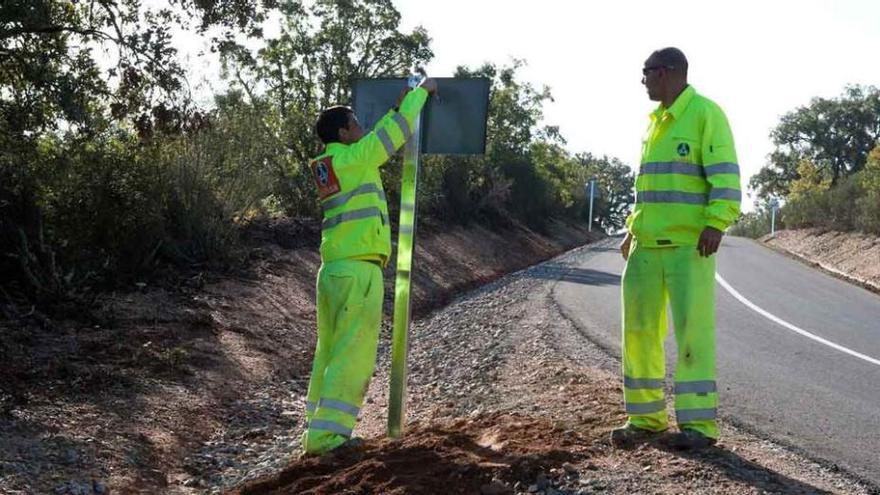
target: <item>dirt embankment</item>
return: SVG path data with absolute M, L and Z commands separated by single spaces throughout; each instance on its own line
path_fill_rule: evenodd
M 880 292 L 880 237 L 860 233 L 827 231 L 816 229 L 803 229 L 799 230 L 783 230 L 759 239 L 767 245 L 796 257 L 827 272 L 876 292 Z
M 0 494 L 205 493 L 240 481 L 244 473 L 258 473 L 282 461 L 260 449 L 270 440 L 294 455 L 302 427 L 303 402 L 315 340 L 314 317 L 314 278 L 320 262 L 317 251 L 318 231 L 301 225 L 280 223 L 250 233 L 253 244 L 247 268 L 234 274 L 201 273 L 175 284 L 100 295 L 94 307 L 64 321 L 48 318 L 29 308 L 5 308 L 16 318 L 0 322 Z M 428 223 L 420 227 L 413 295 L 415 316 L 423 315 L 461 292 L 588 242 L 592 235 L 579 225 L 554 224 L 543 234 L 515 224 L 495 231 L 478 226 L 443 230 Z M 391 311 L 393 263 L 386 271 L 386 313 Z
M 377 369 L 356 433 L 368 439 L 364 449 L 318 458 L 297 460 L 314 341 L 314 276 L 320 261 L 313 243 L 299 226 L 279 224 L 255 233 L 249 269 L 234 276 L 203 274 L 174 287 L 147 287 L 140 291 L 104 295 L 89 315 L 67 321 L 51 321 L 23 311 L 17 321 L 0 324 L 0 494 L 192 494 L 232 492 L 246 494 L 510 494 L 581 495 L 599 493 L 704 493 L 708 494 L 825 493 L 880 494 L 879 490 L 725 424 L 720 446 L 698 454 L 678 453 L 659 441 L 630 450 L 612 449 L 607 440 L 609 430 L 623 421 L 618 363 L 593 344 L 557 309 L 551 296 L 556 282 L 576 271 L 577 257 L 615 248 L 613 239 L 507 276 L 501 276 L 587 242 L 590 236 L 579 226 L 554 225 L 550 233 L 539 234 L 517 226 L 494 232 L 480 227 L 444 231 L 428 226 L 420 231 L 414 298 L 417 319 L 412 327 L 408 411 L 411 426 L 403 441 L 382 439 L 388 387 L 389 327 L 384 325 Z M 386 272 L 387 304 L 390 300 L 393 267 Z

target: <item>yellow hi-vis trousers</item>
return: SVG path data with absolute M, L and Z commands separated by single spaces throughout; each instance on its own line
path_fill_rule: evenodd
M 307 396 L 307 429 L 303 437 L 303 448 L 308 453 L 321 454 L 339 446 L 350 438 L 375 366 L 378 336 L 381 323 L 384 288 L 382 270 L 378 264 L 365 261 L 344 259 L 323 264 L 317 277 L 317 316 L 318 338 Z
M 624 399 L 629 422 L 635 426 L 655 431 L 666 430 L 668 423 L 664 397 L 665 357 L 663 345 L 667 330 L 667 302 L 671 308 L 677 347 L 677 363 L 675 371 L 675 411 L 679 428 L 695 430 L 710 438 L 718 438 L 716 415 L 718 398 L 715 377 L 715 334 L 714 293 L 715 257 L 700 257 L 695 246 L 652 248 L 641 247 L 634 241 L 622 278 Z

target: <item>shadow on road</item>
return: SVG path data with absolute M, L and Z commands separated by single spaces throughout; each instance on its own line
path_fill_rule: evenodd
M 556 280 L 585 285 L 600 286 L 620 286 L 620 275 L 603 271 L 583 268 L 571 267 L 556 263 L 549 263 L 540 266 L 528 272 L 528 277 L 549 280 Z
M 599 253 L 610 252 L 619 253 L 620 251 L 618 247 L 607 247 L 589 246 L 588 251 L 590 252 Z

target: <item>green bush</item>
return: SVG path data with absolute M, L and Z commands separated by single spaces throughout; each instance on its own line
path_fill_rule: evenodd
M 161 176 L 151 149 L 145 149 L 123 131 L 108 131 L 85 139 L 49 136 L 35 140 L 31 151 L 1 162 L 5 179 L 3 195 L 10 214 L 4 216 L 4 232 L 0 245 L 5 258 L 12 260 L 4 277 L 4 285 L 17 282 L 21 291 L 43 298 L 56 299 L 68 293 L 71 286 L 86 284 L 110 271 L 131 273 L 142 269 L 142 263 L 154 254 L 163 229 L 161 207 L 157 199 L 161 190 Z
M 780 213 L 786 226 L 793 228 L 821 227 L 825 225 L 828 214 L 828 191 L 817 191 L 804 194 L 796 199 L 790 201 L 782 208 Z
M 4 211 L 0 247 L 3 253 L 4 286 L 14 282 L 21 292 L 52 299 L 63 296 L 72 287 L 95 283 L 125 283 L 150 275 L 157 263 L 163 261 L 181 265 L 222 264 L 232 261 L 237 253 L 240 226 L 251 219 L 267 215 L 274 192 L 284 189 L 288 171 L 295 168 L 287 162 L 284 147 L 265 123 L 259 110 L 246 106 L 220 107 L 203 127 L 178 135 L 155 135 L 148 142 L 121 128 L 111 129 L 86 137 L 74 135 L 48 136 L 35 140 L 31 147 L 0 155 L 0 175 L 3 179 L 0 206 Z M 308 194 L 312 209 L 315 201 L 311 191 L 300 191 L 304 198 Z
M 419 188 L 419 199 L 421 210 L 440 220 L 461 224 L 477 221 L 497 223 L 508 209 L 513 180 L 503 175 L 498 168 L 484 157 L 436 157 L 426 157 Z
M 856 200 L 858 208 L 856 218 L 854 219 L 856 228 L 862 232 L 880 235 L 880 193 L 873 191 L 867 191 L 864 196 Z
M 856 227 L 864 232 L 876 234 L 880 235 L 880 144 L 870 154 L 864 170 L 860 174 L 861 185 L 863 189 L 863 195 L 856 200 L 858 213 L 855 220 Z
M 284 208 L 291 208 L 299 198 L 284 192 L 288 188 L 292 170 L 298 172 L 299 168 L 288 162 L 284 147 L 259 109 L 239 102 L 225 102 L 216 111 L 209 126 L 193 134 L 166 138 L 160 143 L 164 213 L 166 229 L 163 253 L 178 262 L 226 261 L 235 251 L 240 225 L 250 220 L 278 212 L 269 210 L 266 205 L 279 204 Z M 314 208 L 315 198 L 309 194 L 309 207 Z M 282 200 L 273 202 L 273 196 Z
M 867 233 L 880 234 L 880 146 L 870 154 L 867 164 L 863 170 L 839 181 L 837 185 L 828 189 L 815 189 L 800 193 L 791 198 L 783 209 L 783 214 L 786 224 L 793 228 L 816 227 L 829 230 L 844 231 L 858 230 Z
M 771 232 L 771 214 L 768 208 L 763 208 L 756 211 L 742 214 L 736 223 L 729 230 L 730 235 L 752 238 L 759 238 Z M 776 229 L 782 228 L 780 216 L 777 213 L 776 224 Z
M 824 227 L 840 231 L 850 231 L 855 230 L 858 213 L 857 199 L 865 195 L 857 174 L 840 181 L 838 185 L 826 192 L 823 196 L 823 201 L 819 202 L 820 206 L 826 208 L 827 212 L 821 223 Z

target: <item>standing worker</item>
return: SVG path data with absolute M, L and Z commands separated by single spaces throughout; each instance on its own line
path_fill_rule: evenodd
M 426 78 L 419 87 L 401 96 L 396 107 L 385 115 L 366 136 L 351 108 L 336 105 L 321 112 L 316 124 L 316 133 L 325 145 L 324 153 L 310 163 L 323 211 L 322 238 L 320 249 L 322 264 L 317 277 L 317 316 L 318 338 L 307 397 L 307 429 L 303 437 L 303 447 L 306 454 L 322 454 L 349 442 L 374 369 L 384 296 L 383 269 L 391 254 L 390 225 L 386 198 L 378 169 L 411 137 L 415 121 L 430 94 L 436 91 L 436 81 Z
M 716 419 L 718 398 L 715 377 L 715 330 L 714 295 L 715 257 L 725 229 L 738 218 L 741 199 L 740 178 L 733 138 L 725 114 L 716 103 L 698 94 L 687 82 L 688 63 L 683 53 L 675 48 L 665 48 L 651 53 L 642 71 L 649 98 L 660 103 L 650 116 L 651 121 L 643 144 L 640 170 L 636 183 L 636 205 L 626 222 L 627 233 L 620 247 L 626 266 L 622 277 L 624 398 L 628 422 L 610 433 L 615 446 L 626 446 L 648 440 L 667 429 L 668 423 L 664 397 L 665 357 L 663 345 L 667 329 L 667 303 L 671 307 L 678 357 L 675 373 L 675 410 L 679 432 L 671 438 L 671 446 L 683 449 L 697 449 L 714 445 L 719 435 Z

